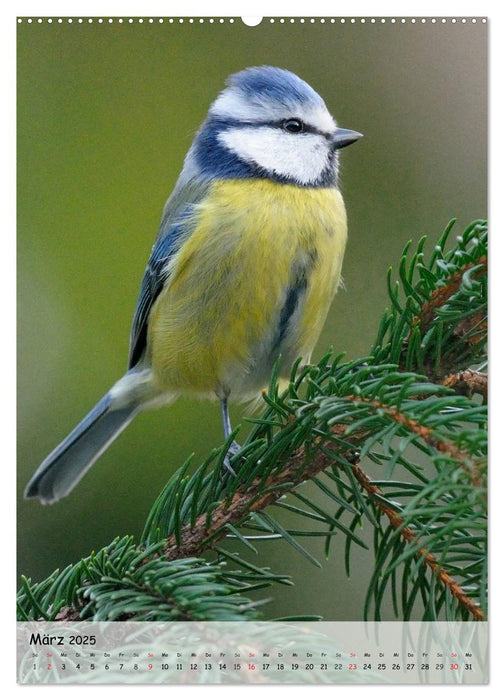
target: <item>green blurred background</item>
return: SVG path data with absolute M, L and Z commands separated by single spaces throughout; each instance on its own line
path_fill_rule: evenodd
M 482 23 L 378 23 L 264 22 L 255 27 L 226 22 L 147 22 L 21 23 L 18 27 L 18 571 L 36 580 L 108 543 L 115 535 L 140 534 L 151 504 L 171 473 L 193 452 L 195 466 L 222 440 L 218 405 L 184 399 L 167 408 L 140 416 L 98 462 L 68 499 L 48 508 L 22 498 L 23 486 L 40 462 L 85 414 L 125 369 L 130 324 L 140 281 L 156 233 L 164 201 L 173 186 L 196 129 L 229 74 L 250 65 L 269 64 L 292 69 L 318 90 L 341 125 L 361 131 L 366 138 L 342 153 L 341 185 L 348 209 L 349 241 L 344 267 L 345 288 L 339 292 L 314 356 L 315 361 L 331 346 L 351 359 L 367 354 L 387 299 L 385 279 L 388 266 L 396 264 L 406 241 L 427 234 L 432 244 L 453 215 L 460 221 L 458 231 L 474 218 L 486 217 L 486 25 Z M 373 554 L 354 550 L 352 577 L 348 580 L 343 569 L 343 539 L 335 537 L 331 556 L 319 572 L 286 544 L 265 543 L 258 562 L 294 576 L 296 586 L 274 590 L 275 601 L 266 608 L 267 616 L 318 613 L 329 619 L 360 619 Z M 234 406 L 231 417 L 247 431 L 246 408 Z M 321 558 L 323 542 L 316 542 L 312 551 Z

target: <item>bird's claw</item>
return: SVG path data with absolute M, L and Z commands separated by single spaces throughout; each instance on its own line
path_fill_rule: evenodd
M 234 440 L 230 445 L 223 461 L 223 466 L 227 472 L 229 472 L 232 476 L 236 476 L 236 472 L 231 465 L 230 461 L 232 457 L 233 457 L 241 450 L 241 446 Z

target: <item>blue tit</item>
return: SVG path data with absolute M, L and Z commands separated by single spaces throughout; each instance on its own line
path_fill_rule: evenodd
M 219 399 L 226 441 L 231 433 L 227 401 L 255 399 L 267 385 L 273 365 L 280 356 L 279 373 L 285 380 L 298 357 L 308 364 L 339 283 L 347 235 L 346 209 L 338 186 L 339 150 L 360 138 L 360 133 L 338 127 L 319 94 L 300 78 L 287 70 L 265 66 L 249 68 L 231 76 L 211 107 L 188 152 L 181 173 L 163 211 L 159 230 L 144 274 L 131 329 L 128 370 L 59 446 L 43 461 L 26 487 L 25 496 L 53 504 L 69 493 L 97 459 L 140 411 L 168 404 L 181 395 Z

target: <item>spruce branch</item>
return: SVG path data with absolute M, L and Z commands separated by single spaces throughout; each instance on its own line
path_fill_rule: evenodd
M 399 281 L 392 283 L 390 271 L 388 283 L 392 306 L 383 316 L 378 335 L 371 354 L 378 360 L 393 362 L 409 371 L 414 370 L 425 375 L 432 381 L 438 381 L 448 374 L 465 370 L 486 360 L 487 318 L 487 227 L 485 221 L 475 221 L 459 236 L 453 249 L 444 250 L 455 223 L 453 219 L 446 228 L 428 261 L 424 252 L 425 238 L 421 239 L 416 251 L 408 258 L 410 243 L 405 247 L 399 268 Z
M 436 287 L 430 294 L 428 299 L 422 305 L 419 316 L 414 317 L 412 325 L 412 333 L 415 326 L 419 325 L 422 333 L 424 334 L 436 316 L 438 309 L 444 306 L 455 293 L 459 291 L 464 276 L 473 273 L 475 278 L 487 273 L 487 257 L 482 255 L 479 259 L 463 266 L 444 279 L 442 286 Z
M 18 616 L 20 620 L 39 619 L 62 621 L 89 620 L 169 621 L 180 620 L 250 620 L 256 617 L 255 609 L 260 603 L 250 601 L 242 595 L 246 587 L 239 585 L 234 586 L 223 580 L 221 564 L 212 564 L 200 559 L 188 558 L 172 562 L 164 561 L 158 557 L 162 542 L 147 548 L 137 545 L 133 537 L 128 536 L 114 541 L 107 547 L 60 572 L 56 571 L 42 583 L 34 584 L 23 576 L 23 586 L 18 595 Z
M 319 451 L 312 452 L 308 461 L 306 449 L 302 447 L 295 450 L 281 471 L 271 473 L 265 481 L 262 476 L 257 478 L 250 484 L 245 484 L 237 488 L 231 499 L 223 502 L 213 511 L 211 524 L 203 513 L 194 525 L 190 524 L 184 526 L 178 536 L 172 535 L 167 538 L 163 551 L 166 558 L 170 560 L 192 556 L 206 550 L 228 534 L 226 527 L 232 525 L 239 525 L 253 513 L 262 511 L 279 500 L 283 496 L 333 464 L 334 460 L 328 454 L 333 447 L 333 441 L 321 442 Z M 347 450 L 341 454 L 340 458 L 351 463 L 357 458 L 357 453 L 349 448 L 353 441 L 357 447 L 360 438 L 355 438 L 347 444 Z M 346 426 L 333 426 L 333 433 L 342 439 Z
M 473 460 L 470 455 L 460 450 L 454 442 L 446 438 L 444 439 L 437 437 L 432 427 L 424 425 L 414 419 L 410 418 L 393 406 L 388 406 L 377 401 L 369 401 L 369 399 L 363 399 L 370 402 L 373 407 L 382 411 L 386 411 L 390 415 L 393 420 L 402 425 L 412 432 L 420 436 L 425 442 L 433 447 L 439 452 L 444 453 L 453 458 L 458 464 L 463 469 L 470 475 L 473 484 L 479 488 L 481 485 L 481 477 L 479 465 Z M 449 386 L 444 381 L 443 386 Z
M 476 620 L 484 620 L 484 614 L 480 607 L 466 595 L 461 587 L 445 569 L 441 567 L 434 556 L 419 544 L 416 533 L 409 527 L 404 525 L 404 521 L 399 515 L 396 509 L 392 508 L 383 498 L 384 494 L 369 478 L 359 466 L 355 464 L 353 471 L 359 484 L 371 497 L 375 501 L 377 508 L 386 515 L 391 525 L 407 543 L 411 543 L 418 548 L 416 554 L 420 561 L 430 568 L 441 582 L 448 588 L 450 592 L 471 615 Z
M 336 424 L 331 427 L 328 439 L 317 440 L 310 448 L 300 447 L 293 452 L 279 471 L 274 468 L 264 480 L 264 476 L 258 477 L 250 483 L 239 483 L 231 498 L 222 501 L 212 512 L 211 523 L 205 512 L 194 522 L 188 523 L 167 538 L 163 553 L 169 560 L 200 555 L 228 534 L 226 527 L 230 525 L 241 525 L 252 513 L 263 511 L 284 496 L 329 467 L 337 467 L 343 462 L 353 467 L 359 456 L 358 450 L 373 432 L 363 429 L 348 434 L 348 424 Z M 434 429 L 411 418 L 394 407 L 369 398 L 351 395 L 338 398 L 340 403 L 345 402 L 356 408 L 364 402 L 376 414 L 385 413 L 395 422 L 418 436 L 437 451 L 453 459 L 456 465 L 468 473 L 474 485 L 480 488 L 481 478 L 478 466 L 467 453 L 463 452 L 449 439 L 439 437 Z
M 276 369 L 273 373 L 262 416 L 250 420 L 253 426 L 240 451 L 230 459 L 234 475 L 222 467 L 233 436 L 194 471 L 189 460 L 173 475 L 151 508 L 140 542 L 127 537 L 36 585 L 25 579 L 18 597 L 19 619 L 252 619 L 259 604 L 245 597 L 250 592 L 277 584 L 293 585 L 289 577 L 258 565 L 257 560 L 268 540 L 280 540 L 320 567 L 314 553 L 300 541 L 323 539 L 327 558 L 335 536 L 343 537 L 345 566 L 349 576 L 352 550 L 369 548 L 357 533 L 358 526 L 372 529 L 375 566 L 364 605 L 365 618 L 374 599 L 374 617 L 379 620 L 386 591 L 390 591 L 395 614 L 410 619 L 418 602 L 425 620 L 446 617 L 483 619 L 486 614 L 486 410 L 487 376 L 482 372 L 486 361 L 487 231 L 485 222 L 475 221 L 447 248 L 454 224 L 452 220 L 428 258 L 423 237 L 413 253 L 407 245 L 399 263 L 399 280 L 394 284 L 389 273 L 390 308 L 384 312 L 369 356 L 349 362 L 327 354 L 316 366 L 293 367 L 289 388 L 279 393 Z M 286 510 L 293 524 L 285 525 Z

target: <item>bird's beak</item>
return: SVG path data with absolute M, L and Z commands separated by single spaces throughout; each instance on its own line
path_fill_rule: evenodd
M 342 128 L 337 128 L 333 135 L 331 137 L 331 142 L 335 150 L 343 148 L 351 144 L 363 136 L 360 132 Z

